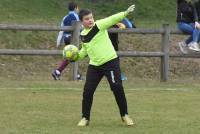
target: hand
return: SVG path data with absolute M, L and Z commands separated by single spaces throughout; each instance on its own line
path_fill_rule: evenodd
M 125 29 L 127 27 L 122 23 L 118 23 L 115 25 L 117 25 L 119 29 Z
M 69 60 L 71 62 L 69 63 L 73 63 L 77 61 L 78 59 L 78 53 L 73 59 Z
M 62 44 L 64 31 L 60 31 L 57 38 L 56 46 L 58 49 L 61 45 Z
M 200 29 L 200 24 L 197 22 L 195 22 L 195 28 Z
M 126 11 L 128 14 L 134 11 L 135 7 L 135 5 L 131 5 Z

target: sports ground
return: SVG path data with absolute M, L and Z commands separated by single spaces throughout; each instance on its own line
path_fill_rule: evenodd
M 90 125 L 85 128 L 80 128 L 76 126 L 80 118 L 81 107 L 82 89 L 84 82 L 71 82 L 63 81 L 53 82 L 49 80 L 30 80 L 32 81 L 25 80 L 21 81 L 15 80 L 7 80 L 1 79 L 0 92 L 0 133 L 5 134 L 62 134 L 66 133 L 77 134 L 123 134 L 127 133 L 146 134 L 195 134 L 199 133 L 200 127 L 200 84 L 195 81 L 185 84 L 187 82 L 181 81 L 173 81 L 166 83 L 162 83 L 154 81 L 141 80 L 125 81 L 124 84 L 129 107 L 129 114 L 135 120 L 136 124 L 134 127 L 128 127 L 124 125 L 120 119 L 118 109 L 111 91 L 109 90 L 107 81 L 101 82 L 95 94 Z

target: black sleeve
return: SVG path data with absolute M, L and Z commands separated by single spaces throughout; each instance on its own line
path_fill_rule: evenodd
M 195 19 L 196 21 L 200 21 L 200 1 L 195 4 L 195 11 L 196 9 L 195 13 L 196 11 Z
M 180 3 L 178 9 L 179 7 L 180 12 L 183 13 L 192 12 L 192 10 L 188 4 L 186 3 Z
M 193 11 L 195 22 L 199 20 L 197 10 L 197 6 L 195 5 L 193 5 Z
M 96 24 L 95 23 L 95 27 L 94 25 L 93 27 L 89 32 L 87 35 L 83 35 L 79 36 L 81 37 L 81 41 L 84 43 L 87 43 L 91 41 L 96 35 L 99 31 L 99 30 Z

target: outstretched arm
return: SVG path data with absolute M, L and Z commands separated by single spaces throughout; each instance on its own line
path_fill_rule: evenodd
M 124 19 L 128 14 L 134 11 L 135 7 L 135 5 L 133 5 L 129 7 L 125 12 L 121 12 L 111 16 L 104 19 L 99 20 L 96 22 L 97 26 L 100 30 L 107 29 L 117 23 Z

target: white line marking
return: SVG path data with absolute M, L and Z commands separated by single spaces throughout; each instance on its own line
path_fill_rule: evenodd
M 83 87 L 79 88 L 71 88 L 65 87 L 67 88 L 62 87 L 64 88 L 60 87 L 61 88 L 55 87 L 48 87 L 46 88 L 42 87 L 40 88 L 36 87 L 38 88 L 29 87 L 31 88 L 27 87 L 15 87 L 17 88 L 11 87 L 0 87 L 0 90 L 64 90 L 68 91 L 66 90 L 78 91 L 82 91 L 83 89 Z M 126 92 L 127 91 L 149 91 L 147 90 L 152 91 L 193 91 L 193 89 L 191 89 L 191 90 L 187 88 L 188 89 L 184 88 L 165 88 L 161 89 L 155 88 L 124 88 Z M 111 89 L 109 88 L 105 88 L 99 87 L 101 88 L 100 91 L 106 91 Z

